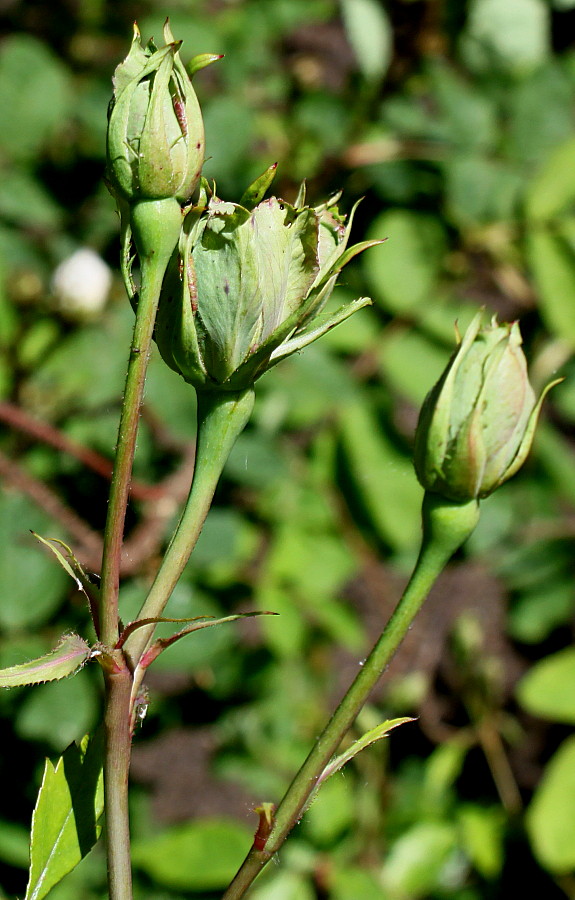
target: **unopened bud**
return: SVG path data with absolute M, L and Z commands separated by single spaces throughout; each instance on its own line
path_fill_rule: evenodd
M 414 462 L 418 478 L 425 489 L 455 501 L 466 501 L 485 497 L 516 473 L 525 460 L 530 450 L 541 405 L 548 391 L 557 381 L 548 384 L 537 401 L 528 379 L 526 364 L 518 322 L 498 325 L 495 319 L 486 327 L 481 327 L 482 312 L 472 322 L 440 379 L 425 399 L 420 415 L 415 441 Z
M 117 68 L 114 77 L 114 95 L 110 105 L 107 144 L 107 181 L 112 193 L 130 202 L 174 198 L 183 204 L 189 200 L 199 180 L 204 158 L 204 130 L 201 112 L 191 81 L 179 56 L 180 42 L 175 42 L 167 22 L 164 28 L 165 46 L 159 49 L 150 41 L 146 47 L 142 47 L 139 29 L 134 25 L 134 37 L 129 54 Z M 219 57 L 206 54 L 210 62 Z

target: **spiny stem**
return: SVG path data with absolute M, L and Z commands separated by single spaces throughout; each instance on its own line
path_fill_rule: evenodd
M 319 737 L 277 808 L 273 825 L 263 850 L 252 847 L 241 868 L 223 896 L 222 900 L 239 900 L 245 893 L 257 875 L 279 848 L 301 816 L 307 801 L 322 773 L 403 639 L 433 584 L 452 555 L 473 531 L 478 520 L 478 502 L 458 504 L 427 493 L 422 504 L 423 534 L 421 551 L 409 584 L 384 630 L 323 732 Z

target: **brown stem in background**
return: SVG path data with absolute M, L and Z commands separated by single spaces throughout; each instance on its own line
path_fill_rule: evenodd
M 155 486 L 149 486 L 147 493 L 155 495 L 143 505 L 141 519 L 124 542 L 121 558 L 121 575 L 126 576 L 141 570 L 142 566 L 160 550 L 165 534 L 166 525 L 187 497 L 194 469 L 195 448 L 193 444 L 188 444 L 184 449 L 182 461 L 176 470 Z M 88 571 L 99 572 L 102 552 L 102 536 L 63 501 L 53 489 L 32 475 L 21 465 L 0 452 L 0 478 L 27 496 L 65 530 L 71 539 L 75 555 Z
M 101 454 L 69 438 L 59 430 L 50 424 L 34 417 L 16 405 L 8 402 L 0 402 L 0 419 L 12 427 L 33 437 L 37 440 L 64 452 L 83 463 L 86 467 L 110 481 L 112 474 L 112 462 Z M 132 499 L 145 500 L 157 499 L 163 492 L 161 487 L 148 485 L 133 480 L 130 487 Z

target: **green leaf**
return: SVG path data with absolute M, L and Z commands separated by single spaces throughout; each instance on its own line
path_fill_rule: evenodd
M 515 215 L 523 183 L 520 172 L 508 164 L 499 160 L 487 159 L 481 155 L 465 155 L 453 158 L 446 170 L 446 202 L 451 218 L 462 228 L 484 225 L 491 225 L 495 221 L 507 221 Z
M 548 328 L 559 337 L 568 341 L 571 346 L 575 346 L 575 304 L 572 300 L 575 296 L 575 256 L 564 242 L 551 233 L 543 230 L 531 230 L 527 235 L 527 250 L 528 258 L 535 280 L 539 296 L 539 310 Z
M 378 879 L 376 874 L 359 867 L 351 867 L 334 872 L 333 885 L 331 892 L 332 900 L 358 900 L 358 898 L 369 898 L 369 900 L 389 900 L 389 895 L 384 889 Z
M 539 0 L 473 0 L 469 10 L 466 33 L 463 42 L 463 50 L 468 62 L 479 69 L 493 71 L 495 62 L 514 75 L 522 74 L 542 63 L 549 53 L 550 33 L 550 18 L 548 4 Z
M 570 873 L 575 866 L 575 843 L 573 839 L 575 832 L 575 735 L 565 741 L 547 765 L 545 772 L 526 814 L 527 829 L 536 857 L 543 866 L 556 874 Z
M 68 72 L 58 58 L 44 43 L 27 34 L 14 34 L 6 37 L 2 44 L 2 52 L 0 56 L 0 108 L 4 110 L 0 146 L 12 157 L 24 160 L 35 159 L 49 138 L 65 125 L 72 99 L 71 80 Z
M 91 582 L 89 577 L 74 555 L 70 547 L 60 540 L 55 538 L 51 538 L 47 539 L 33 531 L 32 533 L 39 541 L 50 549 L 64 570 L 75 582 L 79 590 L 83 592 L 87 598 L 96 602 L 99 595 L 99 590 L 97 586 Z M 60 545 L 67 552 L 65 557 L 56 545 Z
M 253 837 L 248 830 L 231 820 L 219 819 L 203 819 L 169 829 L 148 839 L 136 842 L 133 847 L 133 863 L 158 883 L 175 890 L 188 891 L 215 891 L 226 887 L 244 858 Z
M 0 860 L 12 866 L 27 869 L 29 864 L 29 830 L 22 825 L 0 819 Z
M 101 829 L 98 823 L 104 806 L 102 766 L 103 752 L 103 741 L 100 733 L 91 738 L 85 736 L 80 745 L 71 745 L 54 767 L 50 760 L 46 760 L 44 774 L 32 820 L 30 877 L 24 900 L 42 900 L 57 883 L 81 861 L 98 839 Z
M 62 212 L 50 195 L 36 180 L 26 173 L 14 171 L 8 179 L 3 179 L 0 184 L 0 213 L 3 218 L 18 224 L 23 228 L 32 227 L 47 229 L 56 229 L 60 226 L 63 217 Z
M 14 720 L 15 729 L 20 738 L 26 741 L 42 741 L 53 747 L 55 752 L 60 753 L 72 742 L 91 729 L 96 719 L 98 708 L 98 702 L 95 686 L 87 671 L 81 671 L 72 678 L 61 681 L 39 685 L 20 702 Z
M 383 883 L 389 889 L 392 896 L 407 896 L 411 898 L 422 898 L 434 894 L 434 890 L 441 882 L 443 872 L 456 848 L 456 832 L 454 826 L 445 822 L 425 822 L 423 820 L 401 835 L 388 852 L 383 872 Z
M 7 631 L 15 631 L 43 624 L 54 612 L 60 603 L 67 585 L 66 577 L 43 552 L 31 552 L 32 541 L 27 542 L 22 538 L 28 528 L 41 531 L 49 527 L 49 520 L 24 496 L 0 491 L 0 587 L 0 626 Z
M 392 442 L 383 429 L 381 423 L 367 406 L 357 403 L 344 409 L 340 417 L 341 437 L 348 470 L 364 506 L 380 538 L 397 550 L 408 550 L 414 548 L 419 538 L 422 490 L 417 481 L 410 461 Z
M 556 147 L 549 155 L 544 164 L 531 180 L 525 198 L 525 213 L 530 221 L 547 221 L 557 216 L 564 210 L 569 207 L 575 197 L 575 138 L 571 138 Z
M 276 875 L 271 882 L 267 882 L 254 891 L 252 900 L 315 900 L 317 894 L 308 876 L 304 873 L 292 871 L 283 871 Z
M 365 748 L 387 736 L 391 730 L 403 724 L 415 721 L 414 717 L 402 717 L 389 720 L 387 720 L 365 733 L 358 739 L 344 752 L 333 759 L 326 767 L 323 771 L 318 781 L 318 787 L 327 779 L 337 772 L 352 759 Z
M 9 667 L 0 671 L 0 687 L 12 687 L 35 684 L 62 679 L 77 672 L 87 660 L 91 651 L 89 645 L 76 634 L 64 635 L 54 650 L 43 656 L 25 663 Z
M 235 614 L 217 619 L 206 620 L 202 617 L 196 617 L 202 620 L 167 637 L 156 639 L 143 655 L 139 664 L 143 668 L 147 668 L 163 651 L 182 638 L 195 632 L 223 624 L 227 624 L 243 618 L 272 615 L 278 615 L 274 612 L 268 611 L 255 611 L 246 613 Z M 162 617 L 143 619 L 130 623 L 123 632 L 124 638 L 132 631 L 139 627 L 154 624 L 170 622 L 181 622 L 190 621 L 190 619 L 170 619 Z
M 418 307 L 429 302 L 430 296 L 436 285 L 445 248 L 445 236 L 439 220 L 426 214 L 402 210 L 389 210 L 379 215 L 372 224 L 367 235 L 368 240 L 389 239 L 384 245 L 374 248 L 363 257 L 363 266 L 368 280 L 369 290 L 373 297 L 384 309 L 396 314 L 411 313 Z
M 314 843 L 326 849 L 340 838 L 347 828 L 353 827 L 356 811 L 356 802 L 355 793 L 352 781 L 340 776 L 323 784 L 319 794 L 314 793 L 310 799 L 311 803 L 305 814 L 304 825 L 305 833 L 310 836 Z
M 344 23 L 348 39 L 354 51 L 360 71 L 368 79 L 381 79 L 387 71 L 391 60 L 392 46 L 392 31 L 388 16 L 384 8 L 375 0 L 342 0 L 342 11 Z
M 393 389 L 399 392 L 417 407 L 421 406 L 432 385 L 439 379 L 450 357 L 451 349 L 413 327 L 397 327 L 383 332 L 379 347 L 379 365 L 386 382 Z M 405 365 L 408 358 L 410 365 Z
M 527 711 L 536 716 L 575 725 L 575 648 L 569 647 L 542 660 L 533 666 L 518 684 L 517 691 L 518 698 Z
M 462 844 L 477 871 L 485 878 L 493 879 L 500 873 L 504 858 L 503 838 L 504 834 L 504 811 L 495 807 L 484 807 L 477 804 L 468 803 L 460 806 L 457 815 L 462 834 Z

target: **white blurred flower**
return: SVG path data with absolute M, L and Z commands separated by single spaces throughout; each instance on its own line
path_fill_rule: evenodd
M 80 248 L 56 267 L 52 277 L 51 287 L 59 310 L 72 318 L 93 318 L 102 310 L 107 300 L 112 280 L 111 270 L 101 257 L 91 248 Z

